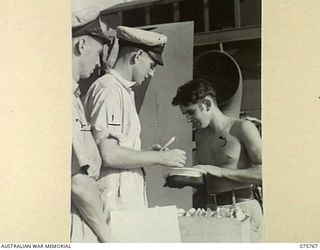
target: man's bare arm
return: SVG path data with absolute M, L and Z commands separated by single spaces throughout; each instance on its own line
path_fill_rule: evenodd
M 237 170 L 231 169 L 222 169 L 222 177 L 224 177 L 237 181 L 250 184 L 262 184 L 262 169 L 261 165 L 257 165 L 246 169 L 235 169 Z
M 101 202 L 100 195 L 98 188 L 96 185 L 95 180 L 84 174 L 79 173 L 72 176 L 71 189 L 71 198 L 73 203 L 76 207 L 82 217 L 92 230 L 101 242 L 118 242 L 112 235 L 111 230 L 108 225 L 106 216 L 103 212 L 103 206 Z
M 262 182 L 261 174 L 262 170 L 261 165 L 254 166 L 246 169 L 229 169 L 215 166 L 211 165 L 196 165 L 195 168 L 197 168 L 205 171 L 205 172 L 215 176 L 218 177 L 222 178 L 222 177 L 230 179 L 244 183 L 253 184 L 261 184 Z
M 248 121 L 241 121 L 236 128 L 236 132 L 240 141 L 245 148 L 250 158 L 252 164 L 248 168 L 242 169 L 235 169 L 237 170 L 223 168 L 222 175 L 227 178 L 237 181 L 256 184 L 262 184 L 262 167 L 261 165 L 262 161 L 261 142 L 261 138 L 258 130 L 252 122 Z
M 177 149 L 170 150 L 161 152 L 153 151 L 139 151 L 124 147 L 118 145 L 117 140 L 109 138 L 107 138 L 98 145 L 102 159 L 104 167 L 108 167 L 122 169 L 133 169 L 139 167 L 151 166 L 156 164 L 172 167 L 183 167 L 185 163 L 186 159 L 186 155 L 184 151 Z
M 262 184 L 262 169 L 261 162 L 262 164 L 261 149 L 261 138 L 259 133 L 257 129 L 254 124 L 248 121 L 241 121 L 235 129 L 235 132 L 242 144 L 246 149 L 251 161 L 251 165 L 244 169 L 229 169 L 222 166 L 203 165 L 199 165 L 195 166 L 195 167 L 203 170 L 217 177 L 223 177 L 244 183 L 253 184 Z
M 262 184 L 262 167 L 261 165 L 262 161 L 261 142 L 261 138 L 258 130 L 252 122 L 248 121 L 241 121 L 236 128 L 236 132 L 240 141 L 245 148 L 250 158 L 252 164 L 248 168 L 235 170 L 231 169 L 224 169 L 222 173 L 224 177 L 238 181 L 243 182 L 258 184 Z

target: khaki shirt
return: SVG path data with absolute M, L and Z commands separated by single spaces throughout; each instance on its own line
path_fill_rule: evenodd
M 83 106 L 79 97 L 80 93 L 78 86 L 78 84 L 74 82 L 73 85 L 73 125 L 72 148 L 72 175 L 78 173 L 83 167 L 87 167 L 87 172 L 90 177 L 97 179 L 99 176 L 101 165 L 101 159 L 98 148 L 93 138 L 91 131 L 91 127 L 86 118 L 84 111 Z
M 99 144 L 107 135 L 107 131 L 112 132 L 121 133 L 122 137 L 118 145 L 136 150 L 141 150 L 141 142 L 140 138 L 141 128 L 139 118 L 136 109 L 134 99 L 134 94 L 131 88 L 135 83 L 122 78 L 115 70 L 109 70 L 106 74 L 98 79 L 92 84 L 83 100 L 86 115 L 93 128 L 95 141 Z M 109 209 L 132 208 L 141 208 L 147 206 L 147 202 L 145 188 L 145 182 L 143 172 L 139 165 L 137 168 L 128 170 L 126 169 L 114 169 L 107 167 L 101 168 L 101 177 L 98 184 L 104 189 L 109 201 L 107 205 Z

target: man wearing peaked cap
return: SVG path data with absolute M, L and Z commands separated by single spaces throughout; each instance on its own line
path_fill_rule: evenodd
M 109 45 L 111 43 L 112 39 L 106 35 L 102 29 L 101 22 L 99 16 L 99 10 L 91 6 L 90 8 L 72 13 L 72 26 L 73 58 L 73 77 L 76 82 L 81 78 L 87 78 L 91 75 L 95 68 L 100 66 L 100 55 L 103 49 L 103 45 L 105 44 Z
M 165 45 L 167 41 L 167 36 L 163 35 L 153 32 L 121 26 L 118 26 L 116 32 L 117 30 L 117 36 L 119 39 L 119 44 L 125 46 L 130 46 L 140 48 L 146 52 L 156 63 L 163 66 L 164 65 L 162 57 L 162 53 Z
M 130 27 L 119 26 L 115 29 L 119 40 L 119 53 L 113 69 L 108 69 L 107 73 L 98 79 L 93 83 L 84 97 L 83 102 L 87 117 L 93 127 L 95 140 L 99 148 L 103 163 L 99 181 L 99 185 L 109 191 L 109 200 L 115 201 L 111 204 L 104 204 L 112 210 L 123 209 L 133 209 L 144 208 L 147 206 L 144 167 L 155 165 L 160 165 L 170 167 L 180 167 L 184 166 L 186 159 L 185 152 L 179 149 L 175 149 L 161 152 L 153 151 L 141 151 L 141 141 L 140 136 L 141 128 L 140 121 L 135 106 L 132 86 L 139 85 L 150 76 L 153 76 L 156 65 L 164 65 L 162 55 L 167 39 L 165 35 Z M 106 131 L 113 131 L 121 133 L 124 139 L 120 141 L 106 136 Z
M 88 8 L 84 10 L 80 10 L 76 12 L 72 13 L 72 38 L 76 37 L 88 35 L 89 36 L 95 38 L 99 40 L 104 44 L 110 44 L 111 40 L 111 38 L 105 34 L 103 30 L 102 31 L 101 22 L 99 16 L 100 12 L 97 8 L 93 7 L 88 7 Z
M 100 193 L 96 181 L 100 174 L 101 162 L 100 154 L 91 132 L 91 127 L 86 118 L 82 104 L 79 97 L 80 93 L 78 86 L 78 82 L 80 78 L 88 78 L 97 66 L 100 67 L 100 54 L 105 43 L 109 43 L 110 39 L 103 34 L 98 17 L 99 11 L 93 8 L 72 13 L 72 56 L 73 70 L 72 74 L 73 78 L 73 126 L 72 149 L 72 162 L 71 167 L 72 171 L 71 188 L 72 209 L 71 214 L 72 219 L 71 230 L 71 242 L 111 242 L 115 241 L 106 222 L 106 216 L 103 212 L 103 208 Z

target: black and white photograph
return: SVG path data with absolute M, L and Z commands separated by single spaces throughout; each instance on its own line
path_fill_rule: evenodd
M 320 215 L 319 182 L 320 141 L 319 130 L 320 97 L 319 78 L 320 1 L 315 0 L 85 0 L 4 0 L 0 2 L 1 18 L 0 25 L 1 39 L 0 75 L 2 95 L 0 101 L 1 124 L 0 177 L 0 248 L 22 249 L 27 248 L 121 248 L 125 247 L 222 248 L 318 248 Z
M 94 1 L 74 0 L 72 4 L 72 96 L 73 118 L 71 180 L 70 242 L 75 243 L 135 243 L 175 243 L 179 242 L 199 243 L 203 242 L 220 243 L 262 242 L 263 229 L 262 144 L 261 97 L 261 0 L 255 0 L 99 0 Z

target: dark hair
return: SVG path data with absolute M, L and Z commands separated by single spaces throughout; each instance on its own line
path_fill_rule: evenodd
M 173 98 L 172 103 L 173 106 L 181 105 L 183 106 L 187 106 L 190 104 L 195 104 L 202 100 L 207 96 L 211 96 L 216 103 L 216 93 L 211 83 L 208 81 L 204 79 L 193 79 L 178 88 L 176 96 Z

